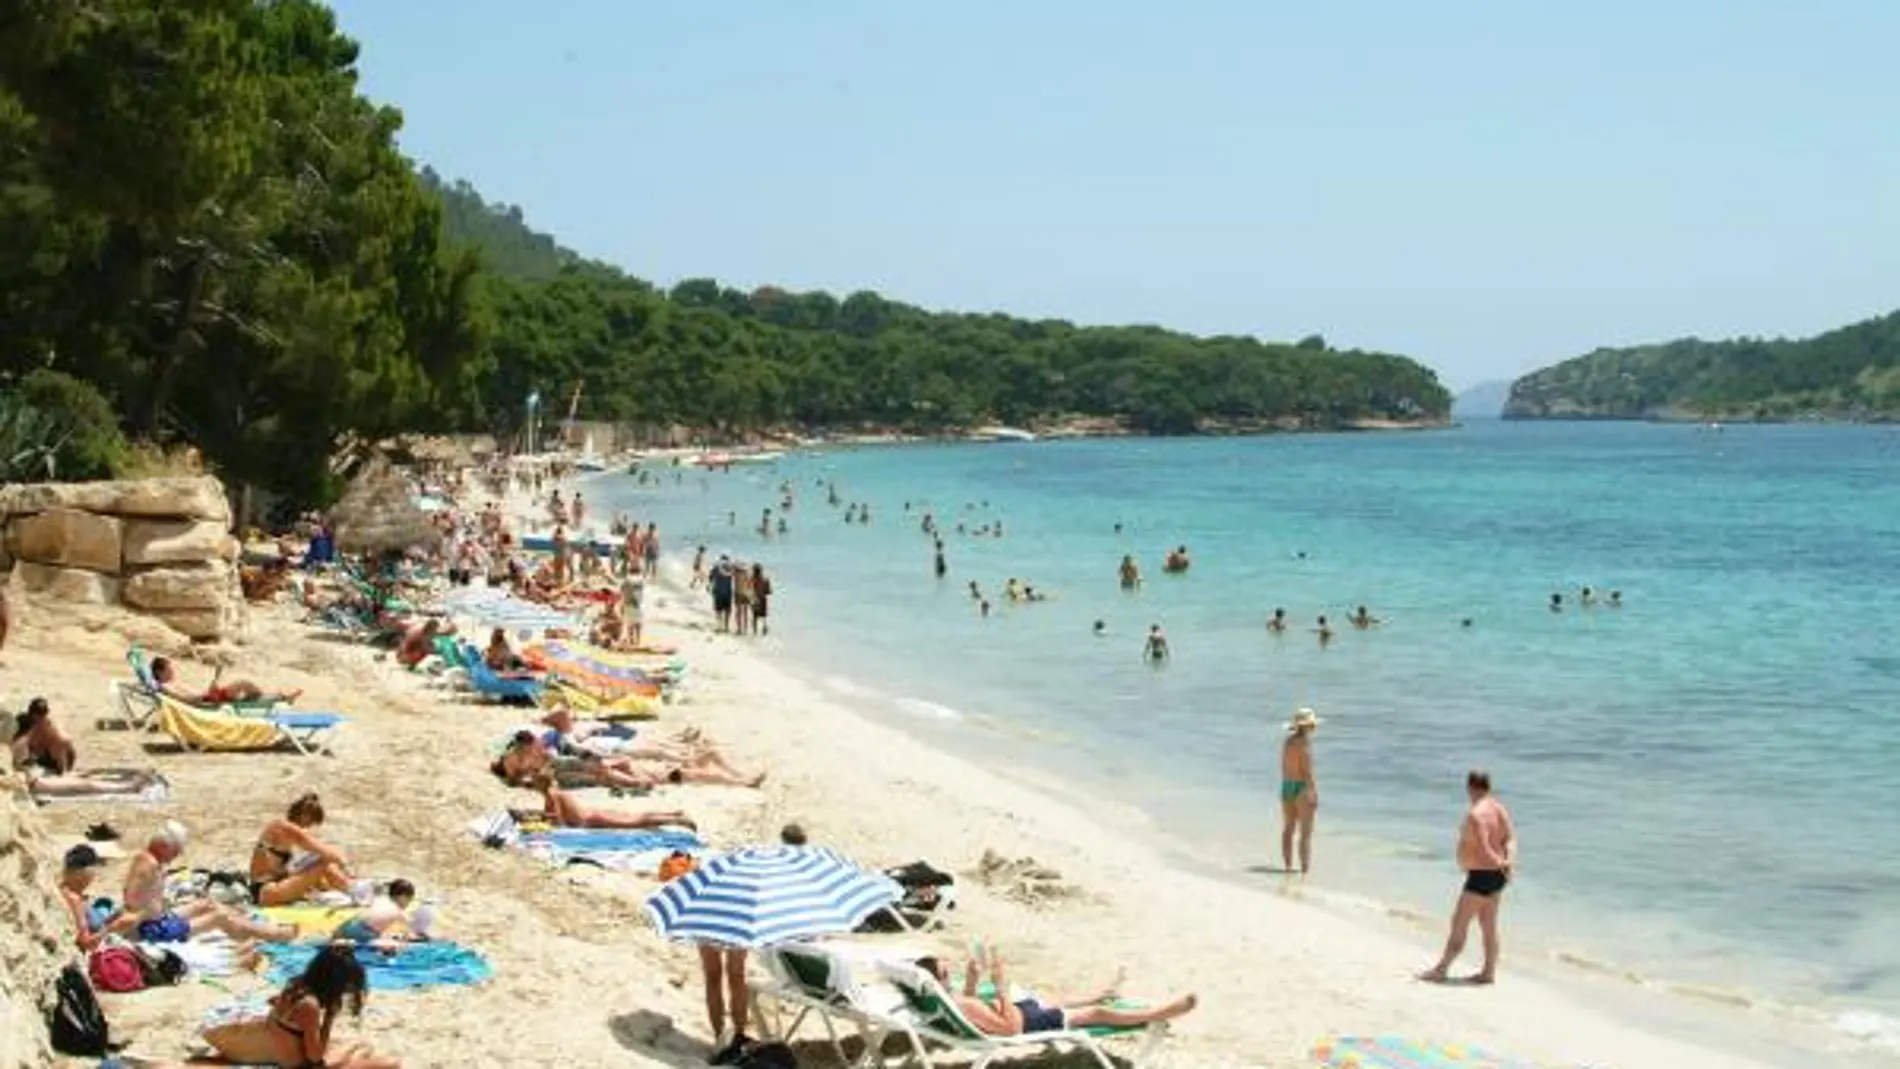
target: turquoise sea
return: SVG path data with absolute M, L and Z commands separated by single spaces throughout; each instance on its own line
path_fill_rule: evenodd
M 1520 823 L 1524 864 L 1508 916 L 1515 952 L 1817 1016 L 1840 1032 L 1900 1051 L 1900 597 L 1900 429 L 1480 423 L 1432 433 L 904 446 L 812 451 L 721 475 L 665 468 L 648 484 L 617 475 L 589 489 L 597 504 L 659 523 L 670 555 L 700 544 L 765 564 L 776 580 L 770 647 L 845 700 L 1016 767 L 1043 768 L 1146 814 L 1143 829 L 1210 867 L 1270 887 L 1277 862 L 1279 724 L 1300 704 L 1326 717 L 1315 747 L 1322 801 L 1312 889 L 1439 924 L 1455 890 L 1450 854 L 1468 767 L 1487 766 Z M 1310 629 L 1321 613 L 1337 622 L 1362 603 L 1387 622 L 1369 633 L 1346 628 L 1323 650 Z M 753 528 L 786 480 L 796 495 L 785 536 L 760 537 Z M 1141 661 L 1142 635 L 1152 622 L 1167 628 L 1174 658 L 1159 670 Z M 819 483 L 871 508 L 869 525 L 845 524 Z M 1044 603 L 1009 605 L 999 594 L 1012 575 L 1054 596 Z M 934 579 L 926 509 L 943 528 L 949 577 Z M 1132 552 L 1148 577 L 1136 594 L 1117 589 L 1117 561 Z M 1184 543 L 1195 563 L 1187 576 L 1160 575 L 1161 555 Z M 1576 606 L 1580 587 L 1621 591 L 1623 608 Z M 1291 634 L 1270 636 L 1263 621 L 1278 606 L 1296 622 Z M 974 579 L 996 604 L 983 619 L 965 591 Z M 1001 521 L 1003 538 L 957 534 Z

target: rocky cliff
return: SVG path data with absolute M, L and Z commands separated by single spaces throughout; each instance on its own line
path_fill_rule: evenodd
M 55 852 L 37 816 L 15 791 L 11 777 L 0 773 L 0 933 L 0 1046 L 0 1069 L 39 1069 L 51 1063 L 52 1053 L 46 1040 L 45 1013 L 57 972 L 72 956 L 65 951 L 74 938 L 64 914 L 58 906 L 55 885 L 58 870 Z
M 230 533 L 231 515 L 223 486 L 214 478 L 203 476 L 130 481 L 10 485 L 0 490 L 0 572 L 11 566 L 13 588 L 26 597 L 77 605 L 118 605 L 155 618 L 194 641 L 219 641 L 240 638 L 244 622 L 244 606 L 235 565 L 240 547 Z

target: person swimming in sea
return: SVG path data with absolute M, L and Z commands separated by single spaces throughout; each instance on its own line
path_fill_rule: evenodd
M 1184 574 L 1189 570 L 1191 563 L 1186 545 L 1181 545 L 1167 555 L 1164 561 L 1164 572 L 1171 574 Z
M 1331 629 L 1326 616 L 1322 615 L 1318 618 L 1315 633 L 1322 648 L 1328 645 L 1336 633 Z
M 1114 524 L 1113 530 L 1116 535 L 1119 535 L 1123 533 L 1123 524 L 1119 521 Z
M 936 578 L 941 579 L 947 575 L 947 562 L 941 544 L 939 542 L 935 551 L 933 568 Z
M 1032 586 L 1025 584 L 1022 593 L 1022 599 L 1026 602 L 1039 602 L 1046 601 L 1048 596 L 1042 593 L 1038 593 Z
M 1564 610 L 1562 593 L 1552 593 L 1549 603 L 1549 611 L 1553 613 L 1562 613 Z
M 1134 590 L 1142 584 L 1142 578 L 1139 567 L 1132 554 L 1125 554 L 1119 566 L 1119 583 L 1122 590 Z
M 1017 602 L 1022 600 L 1022 589 L 1018 580 L 1014 577 L 1010 577 L 1006 582 L 1005 595 L 1011 602 Z
M 1622 596 L 1620 590 L 1611 590 L 1606 601 L 1607 606 L 1614 609 L 1622 607 Z
M 987 618 L 991 612 L 991 604 L 987 599 L 979 600 L 979 610 L 981 618 Z
M 1580 606 L 1584 608 L 1589 608 L 1596 604 L 1597 598 L 1595 593 L 1590 586 L 1584 586 L 1580 589 L 1578 601 Z
M 1093 622 L 1092 633 L 1097 637 L 1103 637 L 1106 633 L 1106 626 L 1105 621 L 1098 619 Z
M 1148 662 L 1157 664 L 1167 661 L 1170 657 L 1169 644 L 1161 626 L 1157 623 L 1152 625 L 1145 639 L 1143 655 Z
M 968 591 L 969 595 L 972 600 L 981 600 L 982 596 L 979 586 L 976 580 L 970 580 L 968 584 Z
M 1276 607 L 1266 623 L 1267 631 L 1276 634 L 1284 634 L 1288 628 L 1288 622 L 1286 618 L 1286 610 L 1282 607 Z
M 1286 736 L 1282 746 L 1282 777 L 1280 793 L 1283 818 L 1281 846 L 1284 871 L 1292 873 L 1296 836 L 1299 856 L 1299 873 L 1304 874 L 1310 870 L 1311 839 L 1318 802 L 1311 752 L 1311 738 L 1320 721 L 1312 709 L 1302 707 L 1286 725 Z
M 1366 606 L 1360 605 L 1353 614 L 1349 615 L 1349 621 L 1354 628 L 1360 630 L 1368 630 L 1382 623 L 1381 619 L 1370 614 Z

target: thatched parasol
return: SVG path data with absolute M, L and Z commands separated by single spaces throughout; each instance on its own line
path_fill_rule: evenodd
M 433 547 L 440 536 L 429 517 L 414 501 L 414 492 L 408 481 L 384 459 L 378 458 L 369 462 L 331 512 L 339 549 L 347 553 L 373 554 L 405 551 L 414 547 Z

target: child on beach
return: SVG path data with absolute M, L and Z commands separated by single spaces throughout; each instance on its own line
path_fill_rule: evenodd
M 334 933 L 336 938 L 358 944 L 394 949 L 403 942 L 428 942 L 431 916 L 426 907 L 411 913 L 410 908 L 416 898 L 416 889 L 409 880 L 399 878 L 390 881 L 381 893 L 362 911 L 339 926 Z

